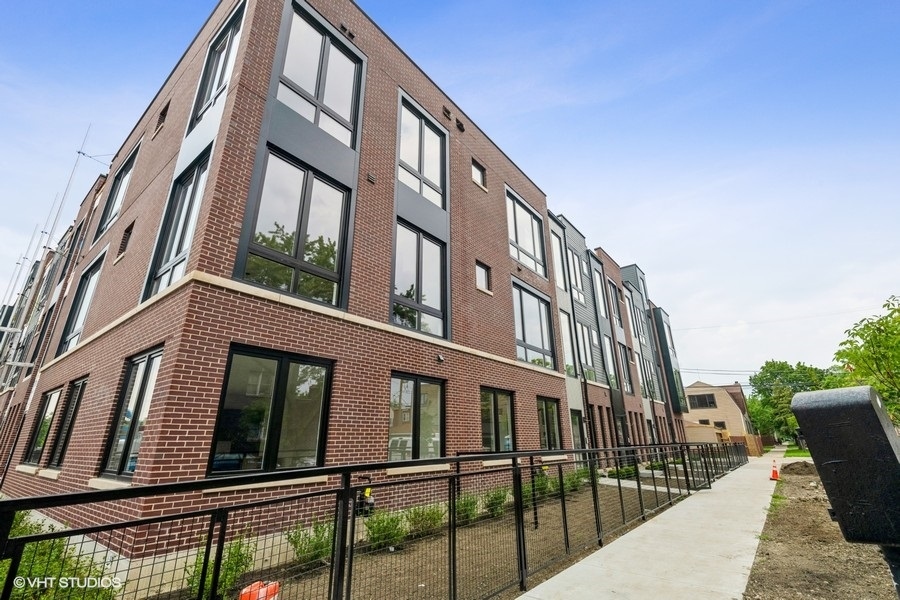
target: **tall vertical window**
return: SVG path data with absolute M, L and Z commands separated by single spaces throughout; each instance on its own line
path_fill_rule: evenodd
M 438 336 L 444 336 L 444 267 L 445 261 L 444 246 L 416 230 L 398 223 L 395 254 L 393 304 L 392 314 L 394 323 Z
M 534 212 L 520 199 L 507 189 L 506 198 L 510 255 L 517 260 L 542 276 L 546 275 L 542 222 L 540 216 Z
M 196 224 L 197 216 L 205 187 L 209 159 L 203 159 L 199 165 L 190 169 L 177 183 L 164 219 L 148 295 L 152 296 L 166 288 L 184 275 L 190 247 Z
M 593 270 L 594 278 L 594 283 L 596 298 L 595 296 L 595 301 L 599 309 L 600 316 L 605 319 L 608 319 L 608 315 L 603 281 L 604 281 L 602 273 L 597 270 Z
M 613 281 L 609 280 L 608 283 L 611 306 L 612 313 L 617 326 L 621 328 L 623 327 L 618 289 L 616 285 Z
M 551 333 L 550 310 L 550 302 L 514 284 L 513 289 L 514 317 L 518 360 L 549 368 L 555 368 L 554 353 L 554 340 Z
M 626 300 L 628 305 L 628 308 L 631 313 L 632 322 L 636 331 L 639 341 L 643 344 L 647 343 L 645 332 L 644 321 L 642 312 L 632 300 L 630 297 L 626 296 Z
M 103 255 L 93 262 L 82 275 L 68 317 L 57 354 L 61 354 L 76 346 L 80 339 L 83 328 L 97 284 L 103 260 Z
M 227 86 L 240 39 L 241 23 L 244 9 L 240 9 L 229 21 L 210 46 L 194 109 L 194 123 L 198 122 L 209 107 L 213 105 Z
M 119 169 L 115 177 L 108 197 L 102 213 L 94 239 L 95 241 L 108 229 L 110 225 L 119 215 L 132 173 L 137 154 L 139 148 L 135 148 Z
M 126 383 L 121 396 L 104 471 L 112 475 L 133 475 L 135 470 L 149 412 L 163 351 L 157 350 L 140 356 L 129 361 Z
M 604 335 L 602 350 L 605 369 L 607 374 L 608 382 L 611 388 L 615 389 L 619 388 L 616 372 L 616 367 L 614 357 L 612 350 L 612 343 L 609 336 Z
M 514 450 L 513 414 L 512 407 L 512 396 L 511 392 L 482 388 L 481 395 L 482 452 L 502 452 Z
M 327 304 L 337 305 L 341 286 L 348 192 L 325 180 L 313 171 L 305 170 L 271 152 L 268 157 L 263 185 L 245 269 L 244 279 L 269 287 Z
M 58 434 L 54 443 L 49 465 L 53 467 L 58 467 L 62 465 L 72 432 L 76 415 L 87 384 L 87 380 L 83 379 L 72 384 L 69 389 L 68 398 L 63 416 L 61 422 Z
M 443 434 L 443 382 L 409 375 L 394 375 L 391 380 L 390 414 L 388 460 L 402 460 L 436 458 L 444 455 Z
M 33 464 L 39 463 L 47 442 L 54 416 L 56 411 L 61 390 L 56 390 L 44 395 L 38 414 L 38 417 L 26 457 L 25 462 Z
M 576 328 L 579 345 L 579 356 L 585 376 L 592 381 L 596 381 L 596 374 L 594 370 L 594 365 L 593 354 L 591 346 L 590 328 L 584 324 L 576 322 Z
M 299 14 L 294 12 L 281 81 L 277 93 L 277 98 L 296 112 L 348 147 L 352 148 L 360 81 L 360 62 L 355 55 L 324 31 Z
M 619 356 L 623 369 L 623 386 L 625 392 L 631 394 L 634 392 L 629 362 L 630 363 L 628 356 L 628 350 L 624 344 L 619 343 Z
M 433 122 L 404 101 L 400 111 L 398 180 L 442 209 L 445 205 L 444 164 L 446 137 Z
M 555 232 L 551 232 L 551 247 L 554 265 L 554 275 L 557 287 L 564 290 L 567 289 L 561 238 L 555 233 Z
M 550 450 L 561 449 L 561 440 L 559 410 L 559 401 L 555 399 L 543 398 L 539 397 L 537 401 L 538 423 L 539 427 L 540 445 L 541 449 Z
M 571 320 L 569 316 L 566 312 L 560 311 L 560 323 L 561 333 L 564 355 L 565 371 L 568 376 L 573 377 L 577 377 L 577 370 L 575 365 L 573 340 L 571 330 Z
M 656 394 L 655 375 L 652 364 L 647 358 L 643 358 L 643 367 L 645 375 L 646 391 L 647 397 L 653 399 L 657 398 Z
M 573 449 L 585 449 L 585 445 L 583 431 L 583 420 L 581 410 L 570 409 L 570 417 L 572 432 Z
M 476 261 L 475 267 L 476 279 L 476 287 L 487 292 L 491 290 L 491 272 L 490 267 L 482 263 Z
M 576 256 L 571 248 L 567 248 L 568 259 L 568 263 L 572 292 L 573 297 L 579 302 L 585 304 L 584 284 L 582 276 L 583 275 L 581 266 L 583 263 L 580 257 Z
M 242 471 L 289 469 L 319 466 L 323 463 L 325 432 L 330 384 L 331 362 L 286 354 L 247 349 L 236 351 L 232 354 L 217 421 L 210 469 L 212 473 Z

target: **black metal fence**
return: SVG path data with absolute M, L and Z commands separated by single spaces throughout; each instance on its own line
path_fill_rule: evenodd
M 0 501 L 0 599 L 50 597 L 102 599 L 123 598 L 187 599 L 192 598 L 281 598 L 488 598 L 510 588 L 527 589 L 529 577 L 573 553 L 602 545 L 615 535 L 747 462 L 745 446 L 700 444 L 460 456 L 438 460 L 395 462 L 249 475 L 45 497 Z M 69 528 L 60 523 L 78 520 L 92 525 Z M 39 521 L 55 520 L 55 530 Z

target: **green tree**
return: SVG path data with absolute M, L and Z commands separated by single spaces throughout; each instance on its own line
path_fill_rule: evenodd
M 793 395 L 799 392 L 824 389 L 828 371 L 799 362 L 795 366 L 785 361 L 770 360 L 765 362 L 757 373 L 749 378 L 754 391 L 750 400 L 761 422 L 754 421 L 755 426 L 764 434 L 769 425 L 766 419 L 771 418 L 771 431 L 782 436 L 792 436 L 797 426 L 797 421 L 790 409 L 790 403 Z
M 751 420 L 760 435 L 774 435 L 775 429 L 775 417 L 773 407 L 769 404 L 765 404 L 757 397 L 751 396 L 747 403 L 748 413 Z
M 841 342 L 835 356 L 835 361 L 842 366 L 846 374 L 843 378 L 847 385 L 870 385 L 880 394 L 895 423 L 900 423 L 900 297 L 893 295 L 882 305 L 887 314 L 863 318 L 846 331 L 847 339 Z

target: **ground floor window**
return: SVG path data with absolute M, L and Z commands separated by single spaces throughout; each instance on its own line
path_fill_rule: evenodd
M 38 464 L 44 451 L 58 403 L 61 390 L 56 390 L 44 395 L 41 402 L 41 406 L 35 430 L 31 440 L 25 462 L 33 464 Z
M 513 429 L 512 392 L 482 388 L 481 395 L 482 452 L 500 452 L 511 451 L 515 448 Z
M 211 472 L 270 470 L 322 466 L 324 455 L 325 432 L 332 366 L 330 361 L 262 350 L 241 348 L 232 351 L 217 422 L 210 468 Z
M 444 455 L 443 382 L 413 375 L 395 374 L 391 379 L 389 440 L 388 445 L 388 461 L 402 460 L 436 458 Z
M 538 420 L 541 449 L 550 450 L 561 449 L 561 442 L 559 412 L 559 401 L 555 399 L 543 398 L 538 398 L 537 403 Z

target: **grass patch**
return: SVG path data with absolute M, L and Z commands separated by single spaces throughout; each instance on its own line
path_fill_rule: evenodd
M 786 458 L 811 458 L 810 452 L 806 449 L 801 449 L 795 446 L 789 446 L 786 450 L 784 456 Z
M 784 504 L 787 499 L 782 493 L 783 488 L 783 484 L 780 480 L 776 482 L 775 490 L 772 497 L 768 511 L 770 513 L 774 513 Z

